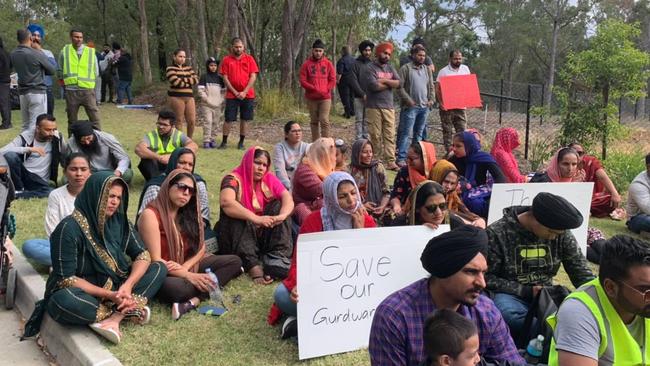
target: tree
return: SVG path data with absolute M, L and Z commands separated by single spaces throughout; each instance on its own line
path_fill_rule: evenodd
M 302 0 L 300 12 L 296 14 L 297 0 L 285 0 L 284 3 L 282 21 L 282 58 L 280 87 L 283 92 L 291 92 L 295 75 L 295 63 L 302 45 L 309 19 L 311 19 L 315 4 L 314 0 Z
M 144 81 L 145 85 L 150 85 L 152 82 L 152 77 L 150 61 L 149 55 L 148 32 L 148 28 L 146 8 L 145 0 L 138 0 L 138 7 L 140 15 L 140 30 L 141 54 L 143 69 L 143 73 Z

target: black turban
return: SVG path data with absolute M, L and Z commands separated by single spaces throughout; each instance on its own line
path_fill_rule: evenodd
M 89 121 L 77 121 L 72 124 L 70 128 L 71 132 L 76 138 L 81 138 L 79 137 L 93 135 L 94 131 L 92 123 Z
M 313 44 L 312 47 L 312 49 L 325 49 L 325 45 L 324 44 L 320 39 L 316 39 Z
M 362 53 L 366 48 L 370 47 L 372 51 L 373 48 L 374 50 L 375 45 L 374 43 L 368 40 L 365 40 L 361 42 L 358 47 L 360 53 Z
M 484 230 L 468 225 L 464 225 L 455 229 L 435 237 L 429 241 L 420 258 L 424 269 L 428 271 L 431 275 L 437 278 L 447 278 L 458 272 L 480 252 L 485 255 L 487 251 L 488 237 Z
M 533 199 L 532 208 L 532 214 L 539 223 L 548 228 L 554 230 L 565 230 L 578 228 L 583 222 L 583 217 L 579 211 L 568 201 L 564 198 L 547 192 L 541 192 Z

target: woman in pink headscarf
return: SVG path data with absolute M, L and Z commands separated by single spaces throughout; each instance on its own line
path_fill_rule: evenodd
M 215 228 L 217 234 L 220 254 L 235 254 L 240 257 L 244 268 L 257 284 L 270 284 L 274 278 L 282 279 L 286 277 L 289 267 L 293 246 L 291 232 L 291 222 L 290 215 L 294 207 L 293 199 L 280 180 L 270 172 L 270 154 L 261 147 L 252 147 L 245 153 L 239 166 L 223 178 L 221 186 L 220 201 L 220 219 Z
M 526 183 L 526 177 L 520 173 L 517 160 L 512 152 L 516 148 L 520 145 L 518 134 L 514 128 L 502 128 L 496 133 L 493 145 L 492 144 L 491 154 L 494 158 L 506 177 L 509 183 Z

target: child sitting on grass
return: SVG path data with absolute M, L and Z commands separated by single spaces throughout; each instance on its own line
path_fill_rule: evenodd
M 477 329 L 474 323 L 457 312 L 447 309 L 442 309 L 437 311 L 425 321 L 423 338 L 424 342 L 424 346 L 427 358 L 423 366 L 473 366 L 478 364 L 481 360 L 478 353 L 479 347 L 479 338 Z

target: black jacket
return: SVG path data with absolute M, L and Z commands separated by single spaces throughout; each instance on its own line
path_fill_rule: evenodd
M 360 82 L 360 77 L 363 70 L 372 61 L 362 55 L 361 55 L 356 58 L 355 62 L 352 66 L 352 72 L 347 75 L 347 81 L 348 85 L 352 88 L 355 98 L 362 98 L 366 95 L 366 91 L 361 87 Z
M 10 83 L 10 77 L 12 66 L 9 53 L 4 49 L 3 42 L 0 37 L 0 83 Z

